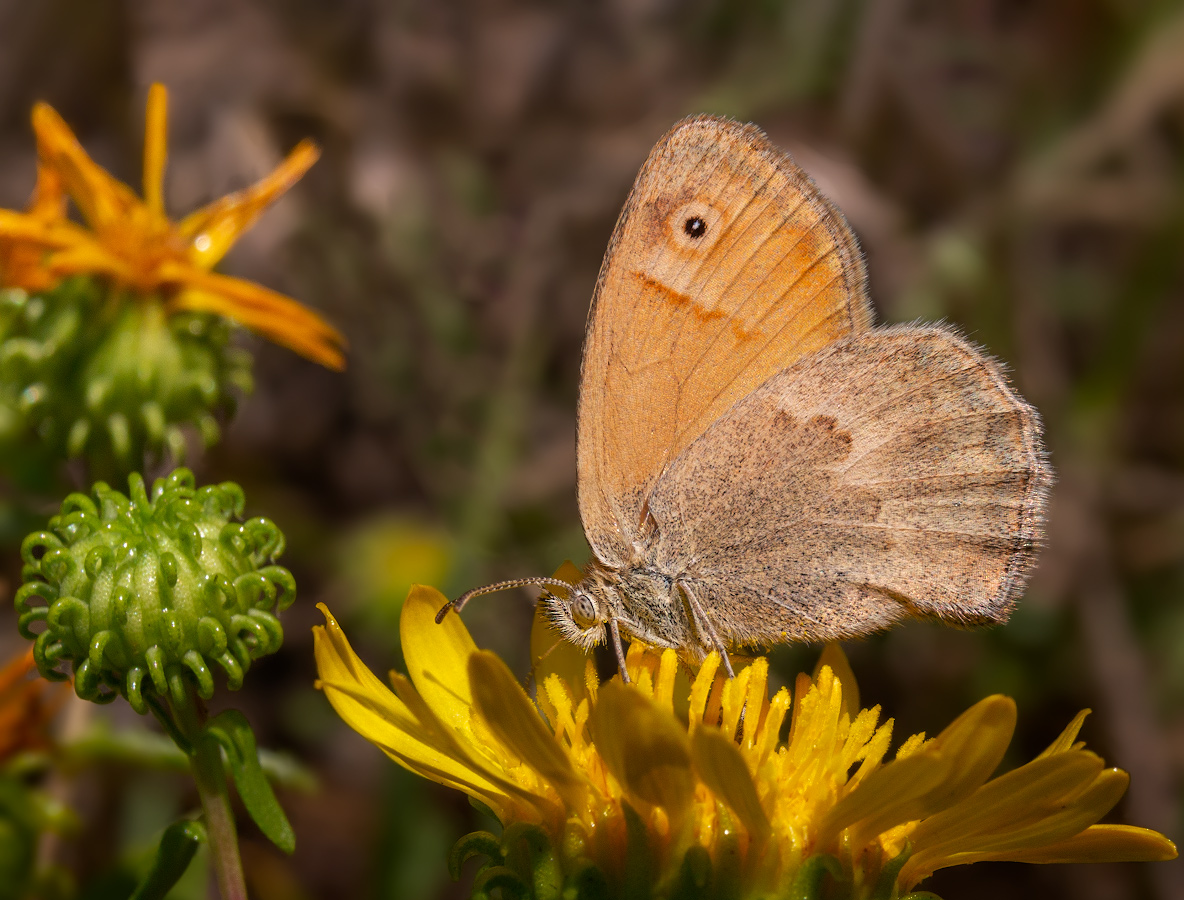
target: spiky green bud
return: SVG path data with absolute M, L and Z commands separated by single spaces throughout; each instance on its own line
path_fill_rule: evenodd
M 29 295 L 18 289 L 0 290 L 0 450 L 11 456 L 38 454 L 53 461 L 80 457 L 86 460 L 93 478 L 121 478 L 145 465 L 145 458 L 184 460 L 186 427 L 194 429 L 207 446 L 219 438 L 218 416 L 232 414 L 237 393 L 251 390 L 251 357 L 245 351 L 229 346 L 230 324 L 217 316 L 192 313 L 169 314 L 159 298 L 130 301 L 91 279 L 73 278 L 40 295 Z
M 181 468 L 154 483 L 150 499 L 139 473 L 129 476 L 129 497 L 100 482 L 93 487 L 93 498 L 78 492 L 67 497 L 46 531 L 30 534 L 22 544 L 24 583 L 15 597 L 21 634 L 36 641 L 33 654 L 42 676 L 59 680 L 65 677 L 56 667 L 64 660 L 73 664 L 76 692 L 81 698 L 105 703 L 121 693 L 141 714 L 147 710 L 145 691 L 180 704 L 187 702 L 190 681 L 203 699 L 214 694 L 214 667 L 222 669 L 229 689 L 238 689 L 252 660 L 280 649 L 284 633 L 276 615 L 295 600 L 295 583 L 288 570 L 273 563 L 284 549 L 284 534 L 265 517 L 240 522 L 245 504 L 242 490 L 234 482 L 195 488 L 192 472 Z M 45 630 L 36 635 L 31 627 L 44 621 Z

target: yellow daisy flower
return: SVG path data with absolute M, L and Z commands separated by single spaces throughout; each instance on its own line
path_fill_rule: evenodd
M 325 606 L 326 625 L 314 628 L 320 687 L 344 721 L 408 770 L 462 791 L 489 807 L 506 829 L 500 839 L 481 832 L 461 840 L 451 861 L 455 875 L 466 857 L 479 853 L 490 857 L 474 888 L 513 887 L 522 897 L 581 896 L 585 887 L 597 884 L 602 896 L 783 896 L 821 896 L 829 878 L 852 898 L 891 898 L 907 892 L 938 868 L 987 860 L 1050 862 L 1172 859 L 1176 847 L 1157 831 L 1095 823 L 1115 805 L 1129 779 L 1076 742 L 1084 711 L 1039 758 L 992 780 L 1013 733 L 1017 714 L 1012 699 L 996 695 L 979 702 L 933 739 L 911 736 L 887 762 L 893 721 L 880 722 L 880 708 L 860 710 L 855 682 L 838 645 L 827 647 L 817 672 L 768 697 L 768 660 L 759 657 L 726 680 L 714 653 L 690 676 L 673 654 L 632 645 L 626 663 L 634 683 L 600 682 L 590 658 L 557 638 L 540 616 L 533 637 L 537 706 L 497 656 L 477 648 L 457 615 L 433 622 L 446 599 L 432 588 L 415 586 L 404 604 L 400 634 L 410 677 L 391 672 L 393 694 L 358 658 Z
M 162 295 L 169 313 L 185 310 L 214 313 L 230 319 L 325 366 L 339 370 L 344 367 L 343 336 L 313 312 L 288 297 L 248 281 L 211 272 L 241 234 L 316 161 L 320 151 L 309 141 L 302 141 L 272 173 L 245 190 L 224 197 L 174 223 L 165 214 L 163 194 L 167 130 L 167 92 L 163 85 L 153 84 L 148 95 L 144 152 L 143 199 L 95 163 L 86 153 L 61 117 L 45 103 L 36 104 L 32 118 L 38 146 L 38 181 L 33 200 L 24 213 L 0 209 L 0 286 L 20 287 L 32 292 L 45 290 L 70 275 L 90 273 L 144 296 Z M 73 200 L 87 228 L 66 218 L 66 196 Z

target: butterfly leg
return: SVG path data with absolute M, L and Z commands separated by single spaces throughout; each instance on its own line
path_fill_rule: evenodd
M 678 585 L 688 600 L 699 622 L 703 624 L 711 643 L 720 655 L 724 667 L 729 678 L 734 678 L 735 674 L 726 649 L 717 631 L 693 592 L 685 582 L 679 581 Z
M 631 680 L 626 667 L 626 662 L 625 655 L 622 644 L 616 619 L 610 619 L 608 624 L 611 640 L 618 664 L 620 674 L 624 683 L 630 683 Z

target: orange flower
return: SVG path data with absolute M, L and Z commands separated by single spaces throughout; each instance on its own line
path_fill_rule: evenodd
M 142 295 L 162 294 L 169 312 L 188 310 L 220 314 L 325 366 L 339 370 L 344 367 L 344 337 L 317 315 L 292 299 L 249 281 L 216 274 L 210 270 L 268 206 L 288 190 L 319 157 L 318 148 L 303 140 L 273 172 L 249 188 L 222 198 L 174 223 L 167 218 L 163 200 L 163 176 L 166 162 L 167 90 L 156 83 L 149 89 L 144 154 L 144 200 L 89 158 L 61 117 L 45 103 L 36 104 L 32 118 L 38 145 L 38 182 L 32 203 L 24 213 L 0 209 L 0 284 L 41 292 L 71 274 L 97 275 Z M 65 218 L 65 196 L 74 201 L 87 228 Z
M 30 673 L 37 675 L 31 647 L 27 652 L 13 659 L 0 670 L 0 764 L 23 750 L 42 749 L 48 744 L 47 725 L 67 695 L 60 687 L 37 677 L 29 678 Z

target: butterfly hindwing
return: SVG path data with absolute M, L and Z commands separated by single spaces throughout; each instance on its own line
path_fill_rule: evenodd
M 1041 449 L 1037 414 L 1011 390 L 995 362 L 945 328 L 892 327 L 843 339 L 781 372 L 736 405 L 682 453 L 655 486 L 649 508 L 656 524 L 656 538 L 645 563 L 680 580 L 696 597 L 728 644 L 771 644 L 793 639 L 824 640 L 870 633 L 906 616 L 930 617 L 961 625 L 1005 620 L 1023 583 L 1039 539 L 1044 496 L 1051 477 Z

